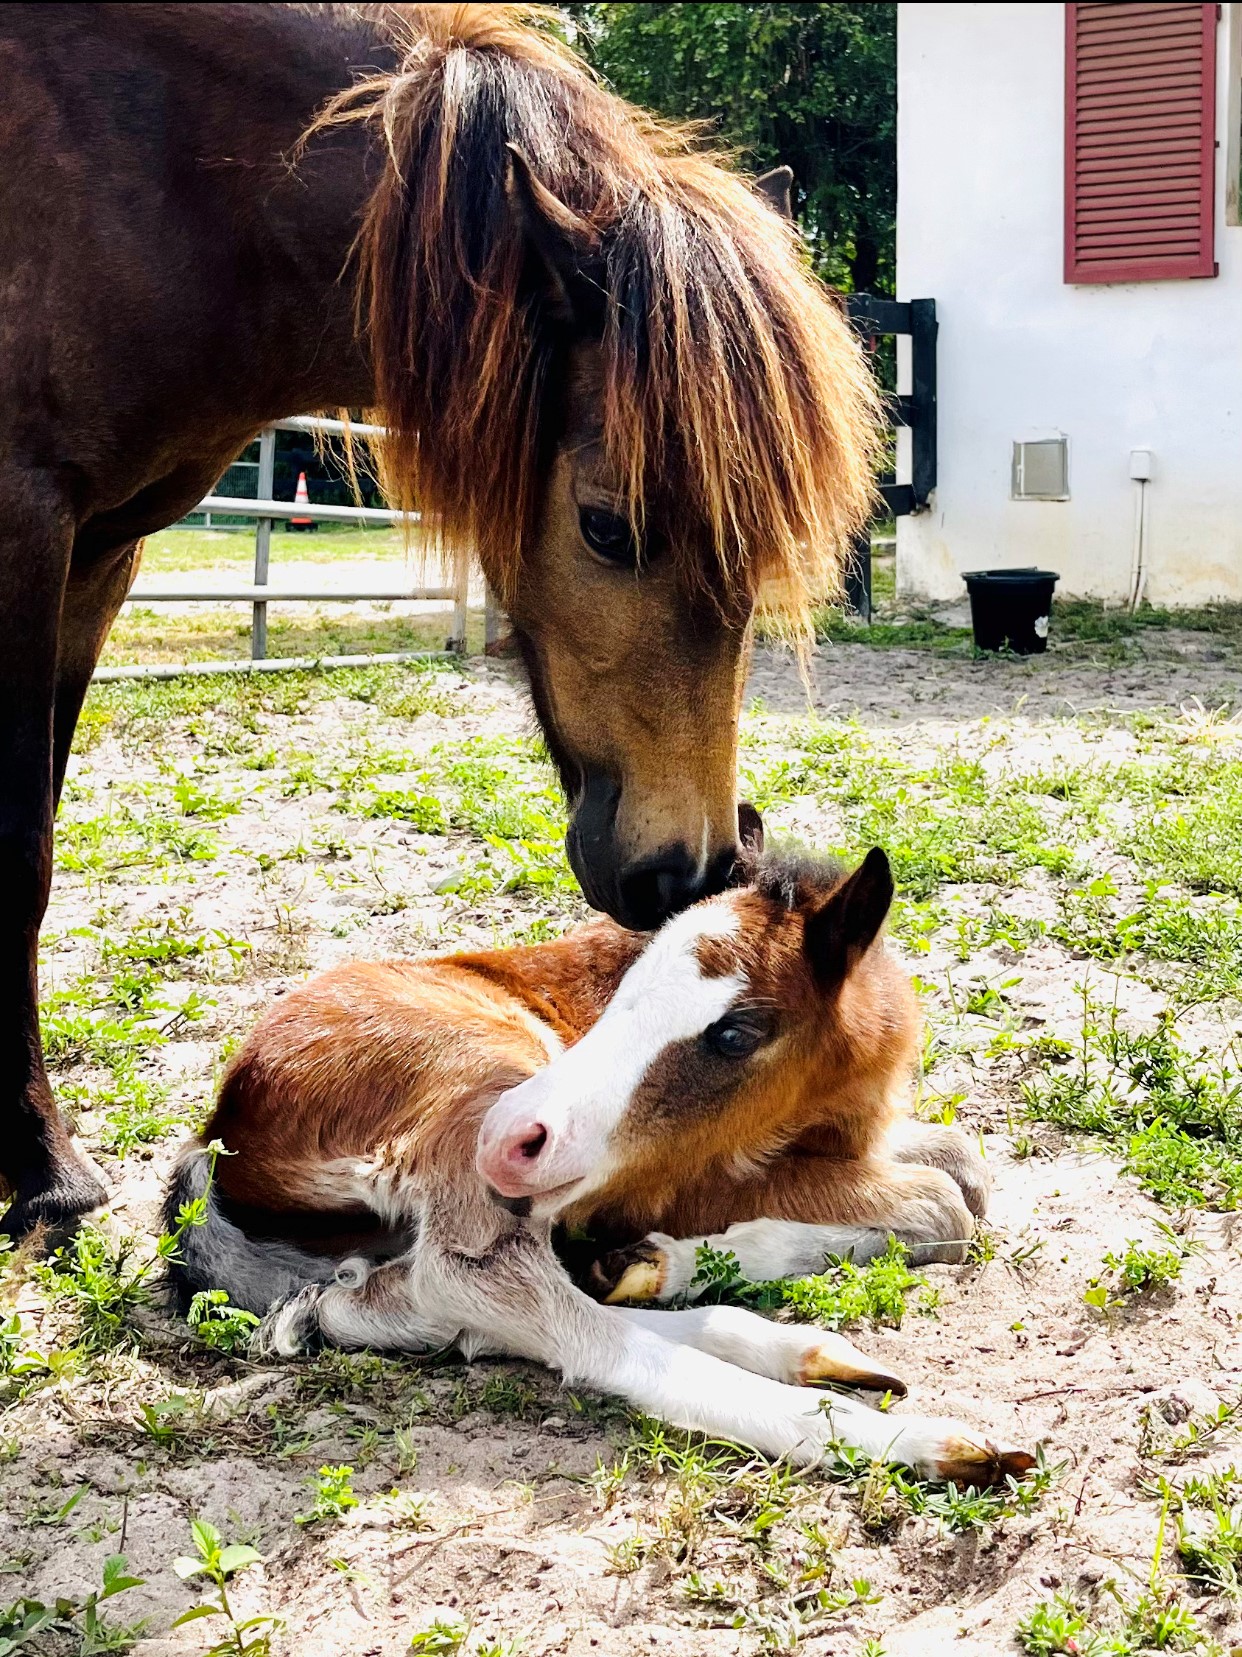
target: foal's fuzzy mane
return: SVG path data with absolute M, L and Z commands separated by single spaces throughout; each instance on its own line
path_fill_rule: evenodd
M 841 885 L 849 872 L 846 865 L 836 858 L 814 852 L 794 842 L 786 842 L 743 859 L 741 872 L 746 885 L 752 888 L 761 896 L 791 911 L 816 904 Z
M 504 192 L 508 144 L 520 146 L 538 179 L 598 237 L 604 272 L 604 442 L 638 525 L 657 520 L 684 579 L 705 585 L 721 602 L 754 597 L 766 582 L 773 606 L 804 628 L 811 603 L 836 586 L 839 553 L 872 502 L 877 398 L 865 360 L 834 300 L 809 272 L 795 235 L 742 179 L 684 128 L 656 121 L 620 100 L 548 29 L 556 14 L 531 5 L 446 4 L 376 7 L 403 61 L 336 98 L 311 131 L 366 120 L 385 150 L 357 241 L 360 319 L 369 337 L 381 414 L 390 432 L 379 463 L 396 502 L 419 510 L 442 544 L 477 551 L 493 587 L 512 596 L 548 462 L 544 391 L 555 391 L 557 335 L 524 274 L 525 251 Z

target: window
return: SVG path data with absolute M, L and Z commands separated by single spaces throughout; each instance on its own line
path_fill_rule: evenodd
M 1112 3 L 1108 0 L 1072 0 L 1066 7 L 1066 178 L 1065 281 L 1075 284 L 1215 276 L 1213 205 L 1214 190 L 1216 5 L 1212 4 Z
M 1062 501 L 1069 498 L 1068 462 L 1068 440 L 1063 436 L 1052 438 L 1013 442 L 1011 473 L 1011 499 L 1018 500 Z

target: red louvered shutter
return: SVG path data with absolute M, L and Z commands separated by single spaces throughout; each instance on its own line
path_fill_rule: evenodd
M 1111 3 L 1107 0 L 1072 0 L 1066 7 L 1065 282 L 1095 283 L 1214 276 L 1215 51 L 1217 8 L 1214 4 Z

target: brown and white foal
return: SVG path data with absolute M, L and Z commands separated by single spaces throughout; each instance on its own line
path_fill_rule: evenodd
M 911 1122 L 898 1103 L 916 1050 L 920 1023 L 909 981 L 879 940 L 893 892 L 887 858 L 874 850 L 853 875 L 808 859 L 760 858 L 748 885 L 696 905 L 650 936 L 595 921 L 550 944 L 434 959 L 346 965 L 310 981 L 269 1010 L 231 1063 L 204 1139 L 184 1153 L 168 1197 L 170 1214 L 209 1187 L 207 1141 L 223 1141 L 205 1224 L 185 1234 L 178 1292 L 224 1287 L 234 1303 L 267 1316 L 259 1337 L 267 1350 L 291 1355 L 319 1337 L 343 1346 L 407 1351 L 457 1342 L 464 1351 L 532 1358 L 678 1424 L 807 1462 L 837 1441 L 934 1475 L 982 1481 L 1025 1470 L 1033 1459 L 952 1420 L 882 1414 L 846 1396 L 808 1391 L 811 1381 L 843 1381 L 904 1391 L 902 1384 L 837 1334 L 774 1323 L 736 1307 L 658 1310 L 600 1303 L 576 1286 L 553 1250 L 553 1226 L 585 1230 L 613 1246 L 593 1267 L 594 1292 L 610 1300 L 665 1300 L 690 1292 L 700 1242 L 733 1251 L 746 1278 L 765 1279 L 820 1270 L 828 1253 L 870 1257 L 893 1235 L 940 1258 L 959 1258 L 987 1196 L 987 1171 L 962 1134 Z

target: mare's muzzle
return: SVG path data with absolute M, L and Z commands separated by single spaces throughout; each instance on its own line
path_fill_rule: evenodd
M 729 886 L 737 860 L 737 847 L 728 846 L 703 861 L 703 847 L 672 843 L 627 862 L 620 851 L 616 826 L 622 790 L 614 781 L 599 773 L 589 773 L 574 809 L 566 839 L 567 857 L 589 903 L 631 930 L 651 931 L 688 906 Z

